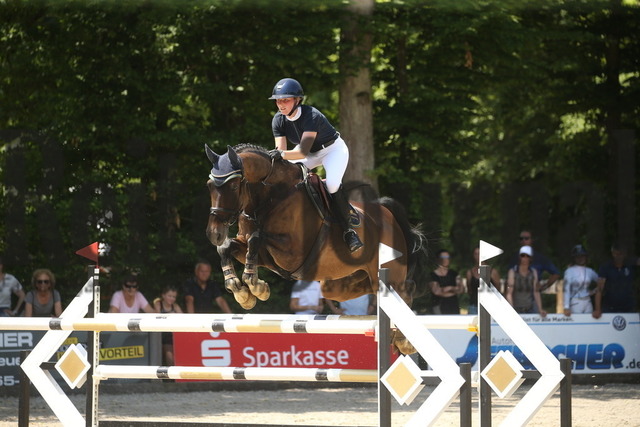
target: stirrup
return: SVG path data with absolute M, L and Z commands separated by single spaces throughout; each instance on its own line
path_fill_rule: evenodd
M 352 253 L 358 250 L 363 247 L 363 244 L 355 231 L 351 229 L 344 232 L 343 238 L 349 249 Z

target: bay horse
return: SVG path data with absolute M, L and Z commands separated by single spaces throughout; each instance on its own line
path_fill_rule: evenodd
M 213 165 L 207 184 L 210 193 L 211 205 L 206 234 L 211 243 L 216 246 L 219 254 L 226 288 L 243 308 L 248 310 L 254 307 L 257 299 L 265 302 L 270 296 L 270 286 L 258 276 L 258 266 L 265 267 L 287 279 L 320 280 L 323 298 L 342 301 L 378 292 L 378 267 L 388 268 L 388 283 L 410 306 L 415 285 L 410 276 L 423 248 L 423 236 L 417 228 L 410 225 L 402 207 L 392 199 L 386 198 L 366 203 L 351 203 L 358 217 L 359 227 L 355 228 L 365 247 L 352 254 L 343 240 L 341 227 L 319 209 L 307 192 L 305 181 L 311 176 L 304 166 L 281 159 L 274 160 L 263 147 L 247 144 L 227 148 L 226 154 L 218 155 L 205 144 L 205 153 Z M 379 249 L 382 244 L 394 249 L 397 257 L 379 266 Z M 394 345 L 404 354 L 416 351 L 406 339 L 398 333 L 394 336 Z M 244 264 L 241 280 L 236 274 L 233 258 Z M 229 229 L 237 220 L 238 232 L 235 238 L 229 238 Z

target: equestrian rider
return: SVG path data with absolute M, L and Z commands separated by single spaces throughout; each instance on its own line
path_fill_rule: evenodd
M 322 165 L 326 173 L 326 185 L 331 196 L 334 214 L 337 218 L 344 232 L 343 237 L 351 252 L 358 251 L 363 245 L 355 231 L 351 228 L 349 220 L 350 206 L 346 195 L 341 184 L 349 159 L 349 151 L 345 142 L 323 114 L 316 108 L 306 105 L 302 105 L 304 94 L 303 89 L 299 82 L 291 78 L 284 78 L 275 84 L 270 100 L 275 100 L 278 110 L 272 121 L 272 129 L 275 140 L 276 149 L 271 152 L 274 158 L 281 158 L 303 164 L 310 170 Z M 287 151 L 287 140 L 296 145 L 294 149 Z

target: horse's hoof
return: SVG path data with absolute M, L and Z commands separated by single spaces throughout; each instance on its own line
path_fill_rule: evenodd
M 394 344 L 400 353 L 407 355 L 412 354 L 417 352 L 417 351 L 413 345 L 405 338 L 406 339 L 402 339 L 394 341 Z
M 246 310 L 250 310 L 251 309 L 256 305 L 257 299 L 254 295 L 251 295 L 250 297 L 246 299 L 244 303 L 241 303 L 239 302 L 242 308 Z
M 395 348 L 402 354 L 406 355 L 416 353 L 417 351 L 415 348 L 400 330 L 394 330 L 392 334 L 392 338 L 391 340 Z
M 258 280 L 255 285 L 248 283 L 248 286 L 252 294 L 262 301 L 268 300 L 270 296 L 270 288 L 267 282 L 262 280 Z
M 247 287 L 242 287 L 234 292 L 234 297 L 239 304 L 240 304 L 242 308 L 249 310 L 255 306 L 257 301 L 255 296 L 251 293 Z
M 250 286 L 250 291 L 251 289 L 252 294 L 262 301 L 266 301 L 269 299 L 270 295 L 270 289 L 269 285 L 265 282 L 261 280 L 260 280 L 257 286 L 253 287 Z
M 257 298 L 264 302 L 265 301 L 267 301 L 270 297 L 270 290 L 267 288 L 265 292 L 263 292 L 258 295 L 257 294 Z

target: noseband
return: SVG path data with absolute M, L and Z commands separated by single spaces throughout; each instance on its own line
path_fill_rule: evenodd
M 230 226 L 236 223 L 240 213 L 240 210 L 234 210 L 225 208 L 221 208 L 211 207 L 210 210 L 210 216 L 215 216 L 221 218 L 221 214 L 229 214 L 228 218 L 226 220 L 222 220 L 222 224 L 225 226 Z

